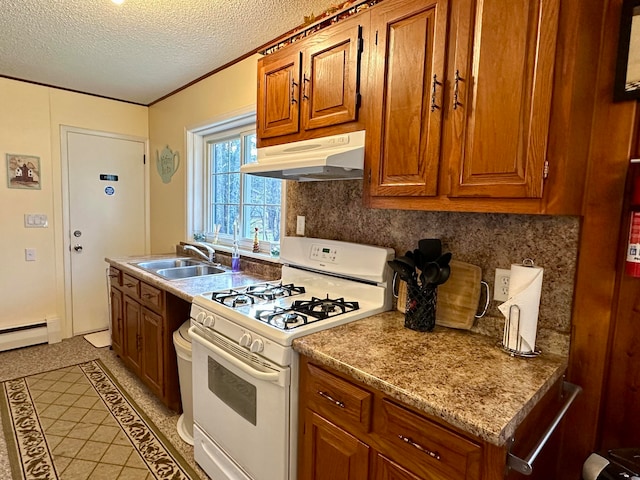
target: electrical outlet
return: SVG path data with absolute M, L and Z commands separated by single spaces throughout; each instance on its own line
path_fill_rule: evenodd
M 503 269 L 497 268 L 495 272 L 494 296 L 494 300 L 501 301 L 507 301 L 509 294 L 509 286 L 511 270 L 507 269 Z

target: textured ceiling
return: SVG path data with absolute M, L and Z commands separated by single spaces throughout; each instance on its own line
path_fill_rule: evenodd
M 304 17 L 313 13 L 317 16 L 338 1 L 331 0 L 127 0 L 120 6 L 109 0 L 0 0 L 0 75 L 146 105 L 289 31 L 303 23 Z

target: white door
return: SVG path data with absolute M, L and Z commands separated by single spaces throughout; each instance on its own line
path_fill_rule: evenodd
M 105 257 L 145 254 L 145 219 L 144 142 L 95 134 L 66 131 L 66 137 L 69 197 L 69 226 L 71 278 L 72 323 L 74 335 L 106 329 L 109 325 L 108 297 L 106 286 L 106 270 Z

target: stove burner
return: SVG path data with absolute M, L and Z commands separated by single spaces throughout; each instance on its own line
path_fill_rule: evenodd
M 307 317 L 294 311 L 285 309 L 280 307 L 275 307 L 271 310 L 260 310 L 256 311 L 255 318 L 278 328 L 285 330 L 309 323 L 309 321 Z
M 293 302 L 292 309 L 295 311 L 308 314 L 317 318 L 322 319 L 359 309 L 359 305 L 358 302 L 349 302 L 344 300 L 344 298 L 332 299 L 331 300 L 327 294 L 327 299 L 321 299 L 314 297 L 310 300 L 298 300 Z
M 252 285 L 240 288 L 235 288 L 223 291 L 212 293 L 212 300 L 232 308 L 235 308 L 256 303 L 263 303 L 267 301 L 277 300 L 276 299 L 305 293 L 305 288 L 296 286 L 294 284 L 270 283 L 263 283 L 265 284 Z

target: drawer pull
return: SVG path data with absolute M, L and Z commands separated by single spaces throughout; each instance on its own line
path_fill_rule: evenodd
M 144 293 L 143 296 L 144 297 L 148 299 L 156 296 L 156 295 L 149 293 Z
M 136 285 L 132 283 L 126 283 L 125 285 L 127 286 L 125 287 L 132 288 Z
M 411 439 L 402 435 L 403 434 L 399 434 L 398 437 L 406 443 L 427 454 L 433 458 L 439 461 L 440 459 L 440 455 L 436 450 L 435 452 L 428 449 L 416 443 Z
M 116 278 L 119 276 L 116 274 L 109 274 L 109 277 L 112 278 Z
M 322 391 L 318 391 L 317 393 L 324 398 L 328 400 L 341 408 L 345 408 L 345 404 L 343 402 L 336 400 L 326 393 Z

